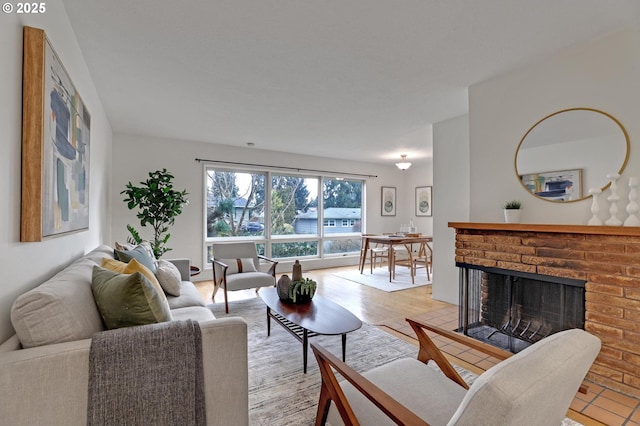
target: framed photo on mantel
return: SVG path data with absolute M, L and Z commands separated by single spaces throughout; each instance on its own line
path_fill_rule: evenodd
M 387 187 L 383 186 L 381 189 L 381 216 L 396 216 L 396 187 Z

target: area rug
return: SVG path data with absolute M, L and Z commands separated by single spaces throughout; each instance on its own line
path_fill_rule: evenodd
M 338 272 L 332 275 L 387 292 L 399 291 L 422 286 L 430 285 L 432 281 L 427 281 L 426 274 L 424 269 L 419 269 L 415 277 L 415 285 L 411 281 L 411 276 L 408 268 L 398 268 L 394 279 L 390 283 L 388 269 L 384 268 L 375 268 L 371 274 L 366 267 L 363 273 L 356 269 Z
M 311 349 L 309 349 L 308 369 L 307 374 L 303 374 L 303 362 L 302 345 L 282 327 L 272 321 L 271 336 L 267 337 L 266 324 L 266 307 L 260 299 L 256 298 L 230 303 L 230 312 L 227 316 L 224 311 L 224 304 L 209 305 L 217 318 L 232 316 L 242 316 L 248 324 L 249 372 L 249 425 L 287 426 L 314 425 L 321 380 L 319 370 Z M 346 352 L 346 362 L 358 371 L 363 372 L 397 359 L 417 356 L 417 346 L 399 339 L 373 326 L 364 323 L 362 328 L 347 335 Z M 310 339 L 311 343 L 316 342 L 341 358 L 341 336 L 318 336 Z M 475 377 L 472 373 L 460 370 L 463 377 L 471 379 Z
M 280 326 L 272 322 L 271 336 L 267 337 L 266 326 L 266 307 L 260 299 L 257 297 L 241 301 L 230 302 L 230 313 L 225 315 L 223 303 L 209 305 L 217 318 L 236 316 L 243 317 L 248 325 L 249 399 L 249 424 L 253 426 L 259 425 L 280 426 L 305 426 L 314 424 L 320 388 L 321 378 L 315 358 L 310 348 L 307 374 L 303 374 L 302 345 Z M 397 359 L 417 356 L 417 346 L 399 339 L 373 326 L 364 323 L 362 328 L 348 334 L 346 362 L 357 371 L 363 372 Z M 311 342 L 317 342 L 341 358 L 341 336 L 319 336 L 310 339 Z M 469 384 L 477 376 L 459 367 L 459 372 Z M 563 424 L 574 426 L 578 424 L 567 419 L 568 423 Z

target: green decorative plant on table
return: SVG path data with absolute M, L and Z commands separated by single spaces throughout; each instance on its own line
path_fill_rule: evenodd
M 279 297 L 283 302 L 301 304 L 310 302 L 316 292 L 317 284 L 314 280 L 302 277 L 301 265 L 297 259 L 293 267 L 292 280 L 287 275 L 283 275 L 278 281 L 276 286 Z
M 314 280 L 307 278 L 292 281 L 289 290 L 289 299 L 294 303 L 306 303 L 310 301 L 313 297 L 315 293 L 318 284 Z
M 126 195 L 124 201 L 130 210 L 138 208 L 137 218 L 140 219 L 140 226 L 150 225 L 154 231 L 154 238 L 150 243 L 156 258 L 160 258 L 164 253 L 171 250 L 166 244 L 171 235 L 168 231 L 170 226 L 174 224 L 176 217 L 182 213 L 182 208 L 188 203 L 186 190 L 179 191 L 173 190 L 173 175 L 164 169 L 148 173 L 149 177 L 146 181 L 140 182 L 141 186 L 134 186 L 130 181 L 121 193 Z M 132 243 L 140 244 L 143 240 L 137 230 L 130 225 L 126 225 L 131 235 L 127 240 Z

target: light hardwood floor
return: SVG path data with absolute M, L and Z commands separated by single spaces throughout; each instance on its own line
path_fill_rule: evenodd
M 416 340 L 412 338 L 412 334 L 404 319 L 408 317 L 416 317 L 438 325 L 452 329 L 457 325 L 456 318 L 457 306 L 438 301 L 432 300 L 430 286 L 388 293 L 335 276 L 337 272 L 356 269 L 355 266 L 305 271 L 304 276 L 316 280 L 318 284 L 318 294 L 328 298 L 348 309 L 366 323 L 378 326 L 404 340 L 416 344 Z M 479 354 L 445 340 L 436 342 L 452 361 L 478 374 L 496 362 L 490 358 L 479 358 Z M 219 304 L 224 302 L 223 292 L 219 291 L 212 300 L 213 286 L 212 281 L 201 281 L 195 283 L 204 300 Z M 227 293 L 230 301 L 257 297 L 255 290 L 243 290 Z M 604 424 L 587 417 L 576 411 L 572 411 L 569 416 L 587 426 Z M 279 271 L 290 275 L 291 271 Z
M 334 276 L 337 272 L 356 269 L 355 265 L 350 267 L 323 269 L 304 272 L 304 276 L 316 280 L 318 284 L 318 294 L 330 299 L 346 308 L 363 321 L 369 324 L 377 325 L 396 320 L 400 317 L 409 317 L 426 312 L 453 306 L 447 303 L 431 300 L 430 287 L 418 287 L 412 289 L 388 293 Z M 201 294 L 205 300 L 211 300 L 213 286 L 210 280 L 196 283 Z M 229 300 L 239 300 L 257 296 L 254 290 L 228 292 Z M 215 295 L 214 303 L 225 302 L 222 290 Z M 281 271 L 290 275 L 292 271 Z

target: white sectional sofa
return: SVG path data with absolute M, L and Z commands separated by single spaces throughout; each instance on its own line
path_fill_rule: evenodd
M 3 425 L 85 425 L 87 420 L 87 405 L 89 354 L 92 334 L 106 330 L 95 302 L 91 287 L 93 266 L 100 265 L 103 257 L 113 258 L 114 252 L 110 246 L 100 246 L 37 287 L 17 298 L 12 308 L 11 319 L 16 334 L 0 345 L 0 418 Z M 248 413 L 247 324 L 240 318 L 216 319 L 210 309 L 206 307 L 195 286 L 189 280 L 189 260 L 171 260 L 178 268 L 182 277 L 180 296 L 167 296 L 173 321 L 191 319 L 199 322 L 202 334 L 207 425 L 248 425 Z

